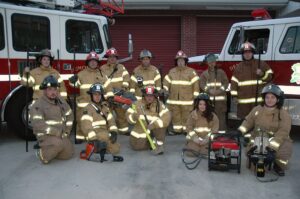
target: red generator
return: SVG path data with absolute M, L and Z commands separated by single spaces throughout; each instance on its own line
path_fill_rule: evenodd
M 237 136 L 233 136 L 229 134 L 231 133 L 212 133 L 210 136 L 208 147 L 208 169 L 209 171 L 214 170 L 229 171 L 227 170 L 237 170 L 239 174 L 240 173 L 241 165 L 241 145 L 240 138 Z

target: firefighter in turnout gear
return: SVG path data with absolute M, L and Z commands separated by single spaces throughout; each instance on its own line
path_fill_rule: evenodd
M 185 148 L 199 153 L 202 155 L 208 155 L 208 143 L 210 134 L 218 132 L 219 128 L 219 120 L 217 116 L 213 111 L 212 103 L 208 94 L 204 93 L 200 93 L 194 102 L 194 109 L 189 115 L 187 121 L 187 142 Z M 189 155 L 193 155 L 190 152 Z
M 148 50 L 145 49 L 140 52 L 139 60 L 140 58 L 141 64 L 135 68 L 131 77 L 130 86 L 130 93 L 131 91 L 135 95 L 137 99 L 141 99 L 142 98 L 142 94 L 141 89 L 147 86 L 154 86 L 156 90 L 160 91 L 161 87 L 161 76 L 157 68 L 150 63 L 152 57 L 152 53 Z
M 55 77 L 58 81 L 60 85 L 59 92 L 60 92 L 60 96 L 66 99 L 67 98 L 67 94 L 64 82 L 60 75 L 58 71 L 51 67 L 54 58 L 50 50 L 49 49 L 45 49 L 41 51 L 37 57 L 37 62 L 40 66 L 32 70 L 31 71 L 29 67 L 25 67 L 22 79 L 21 78 L 21 83 L 23 86 L 27 86 L 32 87 L 33 91 L 33 102 L 42 96 L 43 96 L 43 92 L 39 89 L 41 84 L 45 78 L 49 75 L 51 75 Z M 27 79 L 28 76 L 28 81 Z
M 71 77 L 69 82 L 70 86 L 75 87 L 80 89 L 80 95 L 77 97 L 76 102 L 77 107 L 76 114 L 76 118 L 80 119 L 82 115 L 83 108 L 87 106 L 87 105 L 90 101 L 90 97 L 87 93 L 87 92 L 91 86 L 95 83 L 100 83 L 103 85 L 104 89 L 104 96 L 107 98 L 113 96 L 112 90 L 109 86 L 108 84 L 108 80 L 107 76 L 103 73 L 99 67 L 99 57 L 96 52 L 92 51 L 87 55 L 86 60 L 86 65 L 87 67 L 78 73 L 78 74 Z M 79 140 L 84 140 L 84 136 L 82 132 L 81 131 L 80 122 L 78 122 L 77 125 L 76 139 Z
M 43 94 L 30 109 L 30 113 L 32 117 L 32 123 L 33 131 L 38 141 L 40 147 L 37 151 L 37 156 L 41 162 L 45 164 L 49 163 L 53 159 L 70 159 L 73 154 L 73 146 L 69 137 L 73 122 L 73 118 L 72 111 L 68 104 L 63 98 L 59 96 L 58 92 L 60 84 L 55 77 L 50 75 L 46 77 L 40 86 L 40 89 L 43 90 Z
M 133 108 L 129 108 L 126 113 L 127 118 L 128 122 L 134 125 L 134 127 L 130 135 L 130 144 L 133 150 L 146 150 L 150 148 L 149 140 L 146 137 L 146 135 L 142 128 L 141 124 L 136 120 L 141 119 L 147 128 L 151 133 L 156 148 L 153 152 L 156 154 L 162 154 L 164 151 L 164 143 L 165 139 L 166 129 L 170 122 L 171 117 L 168 109 L 162 102 L 158 100 L 158 92 L 154 86 L 148 86 L 141 90 L 143 95 L 142 99 L 138 100 L 135 105 L 136 107 L 136 112 Z
M 106 53 L 104 57 L 107 58 L 107 64 L 101 65 L 101 69 L 103 72 L 108 78 L 109 86 L 114 90 L 120 90 L 129 91 L 129 87 L 130 77 L 128 72 L 124 65 L 118 63 L 118 53 L 116 49 L 115 48 L 111 48 L 106 51 Z M 128 134 L 129 132 L 128 123 L 125 116 L 126 110 L 123 109 L 119 107 L 112 107 L 116 114 L 116 123 L 118 128 L 118 132 L 121 134 Z
M 186 132 L 186 121 L 191 110 L 193 110 L 193 100 L 198 96 L 199 92 L 199 77 L 195 71 L 195 70 L 187 66 L 188 56 L 181 50 L 177 52 L 175 59 L 175 65 L 177 66 L 170 70 L 168 74 L 165 77 L 163 83 L 164 87 L 162 88 L 167 92 L 169 96 L 166 103 L 171 113 L 172 117 L 172 122 L 173 128 L 169 131 L 171 134 L 171 131 L 177 134 Z
M 255 46 L 249 42 L 245 42 L 241 48 L 243 61 L 237 65 L 233 73 L 231 80 L 231 96 L 233 97 L 233 101 L 237 104 L 237 115 L 240 119 L 244 119 L 247 114 L 251 111 L 251 109 L 257 105 L 256 103 L 262 102 L 261 96 L 255 96 L 259 94 L 264 85 L 272 80 L 273 71 L 271 69 L 265 62 L 254 59 Z
M 120 150 L 120 145 L 117 141 L 117 127 L 115 121 L 106 101 L 104 101 L 104 89 L 100 83 L 96 83 L 92 85 L 87 93 L 90 95 L 90 102 L 84 109 L 83 114 L 81 118 L 81 130 L 88 141 L 98 141 L 98 146 L 102 146 L 104 150 L 100 150 L 104 153 L 103 155 L 107 152 L 114 156 L 114 161 L 123 161 L 123 158 L 120 156 L 116 156 Z
M 275 151 L 275 160 L 274 169 L 280 176 L 284 175 L 284 171 L 287 167 L 292 154 L 292 141 L 289 136 L 291 128 L 291 118 L 287 111 L 283 107 L 284 98 L 284 94 L 278 86 L 273 84 L 271 84 L 264 87 L 262 91 L 262 96 L 263 100 L 262 104 L 255 107 L 247 116 L 240 127 L 237 129 L 243 134 L 244 134 L 250 131 L 250 141 L 247 152 L 250 150 L 254 143 L 254 139 L 259 136 L 254 130 L 258 128 L 265 132 L 265 136 L 267 136 L 269 141 L 269 150 Z
M 200 88 L 202 92 L 205 92 L 209 94 L 211 100 L 214 107 L 214 111 L 218 117 L 220 123 L 219 130 L 225 131 L 226 129 L 226 123 L 227 101 L 227 95 L 226 90 L 228 86 L 228 79 L 226 73 L 221 69 L 217 67 L 216 63 L 217 57 L 213 54 L 207 54 L 204 60 L 208 65 L 208 69 L 201 74 L 200 79 Z

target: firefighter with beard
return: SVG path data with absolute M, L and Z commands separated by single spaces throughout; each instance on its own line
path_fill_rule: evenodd
M 64 98 L 65 99 L 67 98 L 67 94 L 64 82 L 60 75 L 58 71 L 53 68 L 52 67 L 52 63 L 54 59 L 54 57 L 49 49 L 44 49 L 39 53 L 36 60 L 39 65 L 40 66 L 31 70 L 30 69 L 29 67 L 25 67 L 23 76 L 20 83 L 24 86 L 27 86 L 32 87 L 33 91 L 33 101 L 32 105 L 39 97 L 43 96 L 43 91 L 40 90 L 40 86 L 43 81 L 47 76 L 51 75 L 55 77 L 60 85 L 59 92 L 60 96 Z
M 87 93 L 90 95 L 90 102 L 84 109 L 83 114 L 81 118 L 81 130 L 86 138 L 90 142 L 94 142 L 96 147 L 97 147 L 97 151 L 100 151 L 100 154 L 103 158 L 106 152 L 107 152 L 113 155 L 113 161 L 117 161 L 119 162 L 123 161 L 123 157 L 117 155 L 120 150 L 120 145 L 117 141 L 117 128 L 112 114 L 109 109 L 108 105 L 106 101 L 104 101 L 104 89 L 100 83 L 96 83 L 92 85 Z
M 130 92 L 131 92 L 135 95 L 137 99 L 141 99 L 142 98 L 142 94 L 141 89 L 147 86 L 154 86 L 156 90 L 160 91 L 161 87 L 161 76 L 158 70 L 155 66 L 151 65 L 152 53 L 148 50 L 145 49 L 140 52 L 139 59 L 142 63 L 134 69 L 131 77 L 130 86 Z
M 54 76 L 51 75 L 46 77 L 40 85 L 40 89 L 43 91 L 43 95 L 37 100 L 30 110 L 30 113 L 32 117 L 32 123 L 33 131 L 38 141 L 40 147 L 37 151 L 37 156 L 42 163 L 45 164 L 49 163 L 52 159 L 70 159 L 72 156 L 74 151 L 73 146 L 69 137 L 73 122 L 73 117 L 72 110 L 64 99 L 59 96 L 59 88 L 60 84 Z
M 187 141 L 185 148 L 196 152 L 206 156 L 208 153 L 208 143 L 210 134 L 218 132 L 219 128 L 219 120 L 217 116 L 213 111 L 213 107 L 209 95 L 205 93 L 200 93 L 194 102 L 194 109 L 189 115 L 187 121 L 187 132 L 188 132 L 186 137 Z M 187 153 L 191 156 L 193 154 Z
M 219 130 L 225 131 L 226 129 L 226 123 L 227 101 L 227 95 L 226 90 L 228 86 L 228 79 L 226 73 L 221 69 L 217 67 L 216 63 L 217 57 L 213 54 L 207 54 L 205 57 L 204 61 L 208 64 L 208 69 L 201 74 L 200 79 L 200 89 L 204 92 L 208 93 L 212 102 L 214 107 L 214 111 L 218 117 L 220 124 Z
M 104 57 L 107 58 L 107 64 L 101 65 L 101 69 L 103 72 L 108 78 L 108 85 L 112 88 L 114 92 L 117 91 L 129 91 L 129 87 L 130 77 L 128 72 L 124 65 L 118 63 L 118 56 L 119 56 L 117 51 L 115 48 L 111 48 L 106 51 L 106 53 Z M 112 109 L 115 111 L 116 117 L 116 123 L 118 128 L 118 132 L 121 134 L 129 134 L 129 130 L 128 123 L 125 116 L 126 110 L 121 108 L 122 107 L 114 107 L 113 105 Z
M 275 153 L 275 160 L 274 169 L 277 174 L 281 176 L 285 175 L 284 171 L 288 166 L 289 160 L 292 154 L 292 141 L 290 138 L 291 122 L 291 118 L 288 112 L 282 107 L 284 102 L 284 94 L 280 88 L 277 85 L 271 84 L 264 87 L 261 94 L 262 94 L 263 101 L 261 105 L 256 106 L 247 116 L 242 124 L 238 129 L 242 134 L 247 134 L 245 133 L 250 132 L 250 142 L 247 148 L 248 152 L 253 146 L 255 138 L 259 136 L 255 130 L 259 128 L 266 133 L 263 133 L 268 136 L 269 144 L 268 151 Z
M 165 92 L 169 96 L 166 103 L 171 113 L 172 117 L 172 125 L 169 131 L 170 134 L 174 133 L 179 134 L 186 133 L 186 122 L 189 114 L 193 109 L 193 100 L 198 96 L 199 92 L 199 77 L 195 71 L 195 70 L 187 66 L 188 60 L 188 56 L 181 50 L 176 53 L 175 59 L 175 67 L 171 69 L 164 79 L 163 83 L 163 87 Z
M 80 95 L 77 97 L 76 102 L 77 107 L 76 114 L 76 119 L 80 119 L 82 115 L 83 108 L 85 108 L 90 101 L 90 97 L 87 93 L 87 92 L 91 86 L 92 85 L 97 82 L 101 83 L 103 85 L 105 94 L 103 95 L 107 98 L 113 96 L 112 90 L 108 85 L 108 80 L 107 76 L 103 73 L 99 67 L 99 57 L 96 52 L 92 51 L 87 55 L 85 63 L 87 67 L 81 71 L 77 74 L 73 76 L 69 79 L 69 85 L 80 89 Z M 84 136 L 82 132 L 81 131 L 80 122 L 78 122 L 77 125 L 76 139 L 79 140 L 84 140 Z
M 146 86 L 142 91 L 143 95 L 142 99 L 138 100 L 135 105 L 136 109 L 130 108 L 127 110 L 126 115 L 129 123 L 133 124 L 135 126 L 131 132 L 130 137 L 130 144 L 133 150 L 146 150 L 150 148 L 149 140 L 146 137 L 146 135 L 142 127 L 138 121 L 139 119 L 146 124 L 148 130 L 151 132 L 156 148 L 153 152 L 158 155 L 164 153 L 164 145 L 165 139 L 166 129 L 170 122 L 170 117 L 171 119 L 170 113 L 166 106 L 160 101 L 158 99 L 158 92 L 154 86 Z
M 265 62 L 254 59 L 255 47 L 252 43 L 245 42 L 241 47 L 243 61 L 238 64 L 234 70 L 233 75 L 231 79 L 231 95 L 235 104 L 237 104 L 237 118 L 244 119 L 247 114 L 259 103 L 262 102 L 261 96 L 255 96 L 260 93 L 265 84 L 272 80 L 273 71 Z

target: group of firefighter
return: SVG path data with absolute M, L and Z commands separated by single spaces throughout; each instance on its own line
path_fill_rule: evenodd
M 94 143 L 98 148 L 100 152 L 112 154 L 114 161 L 123 161 L 123 157 L 118 155 L 120 151 L 120 145 L 117 141 L 118 134 L 130 136 L 130 145 L 133 150 L 146 150 L 154 145 L 153 154 L 164 154 L 164 145 L 166 133 L 173 135 L 180 134 L 186 135 L 186 143 L 185 147 L 203 154 L 207 154 L 208 139 L 211 133 L 227 130 L 226 121 L 228 88 L 229 82 L 225 72 L 216 65 L 217 57 L 213 54 L 207 54 L 204 60 L 209 68 L 199 76 L 195 70 L 187 66 L 188 57 L 182 50 L 178 51 L 175 57 L 175 64 L 163 79 L 159 70 L 150 63 L 153 56 L 149 50 L 142 50 L 139 55 L 140 65 L 135 68 L 131 76 L 124 65 L 118 63 L 118 51 L 114 48 L 109 48 L 104 56 L 107 60 L 106 64 L 99 66 L 100 59 L 96 52 L 90 52 L 86 58 L 86 68 L 70 78 L 69 83 L 71 87 L 79 88 L 80 92 L 76 99 L 76 114 L 74 114 L 66 101 L 67 95 L 64 83 L 60 75 L 51 65 L 54 57 L 48 49 L 42 50 L 37 59 L 40 66 L 32 70 L 26 67 L 21 81 L 22 85 L 33 88 L 33 102 L 30 108 L 30 120 L 40 147 L 37 151 L 37 156 L 42 163 L 47 164 L 53 159 L 68 159 L 72 157 L 74 149 L 69 135 L 76 117 L 76 139 Z M 251 150 L 253 146 L 257 128 L 264 129 L 269 138 L 268 149 L 275 154 L 274 171 L 283 176 L 292 152 L 292 141 L 289 136 L 291 125 L 291 119 L 287 111 L 283 109 L 284 94 L 277 85 L 271 84 L 273 72 L 265 62 L 254 59 L 255 46 L 247 41 L 241 46 L 242 60 L 235 68 L 231 80 L 231 86 L 230 91 L 233 102 L 237 105 L 237 116 L 242 122 L 236 133 L 249 138 L 247 150 Z M 134 96 L 137 100 L 130 105 L 116 103 L 115 98 L 118 94 Z

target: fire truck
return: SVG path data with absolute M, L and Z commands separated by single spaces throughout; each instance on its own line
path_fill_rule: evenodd
M 285 101 L 285 107 L 289 112 L 292 118 L 292 124 L 299 126 L 300 124 L 300 43 L 300 17 L 272 19 L 270 17 L 266 11 L 261 9 L 252 12 L 252 15 L 256 20 L 246 22 L 242 22 L 233 24 L 229 32 L 221 52 L 216 54 L 218 57 L 217 65 L 226 72 L 229 79 L 230 79 L 237 64 L 242 61 L 242 57 L 239 51 L 240 45 L 246 41 L 252 42 L 256 47 L 260 38 L 263 41 L 261 59 L 265 61 L 273 70 L 274 74 L 272 82 L 280 86 L 280 87 L 284 92 L 286 98 Z M 191 57 L 189 59 L 191 67 L 196 68 L 200 74 L 207 66 L 203 63 L 204 55 Z M 236 108 L 232 102 L 230 106 L 230 111 L 228 115 L 229 119 L 238 119 L 236 116 Z M 258 54 L 255 54 L 255 58 L 258 59 Z
M 0 94 L 1 122 L 7 122 L 9 128 L 23 138 L 34 139 L 31 129 L 26 137 L 24 132 L 26 113 L 25 109 L 31 100 L 25 101 L 26 88 L 20 85 L 20 80 L 23 74 L 23 70 L 27 65 L 32 68 L 37 67 L 34 55 L 43 49 L 47 48 L 51 50 L 55 57 L 53 67 L 60 72 L 61 76 L 65 80 L 84 68 L 84 61 L 88 53 L 93 50 L 97 52 L 101 58 L 104 56 L 106 50 L 112 46 L 109 31 L 109 26 L 113 16 L 118 13 L 124 13 L 124 9 L 123 0 L 120 5 L 113 1 L 112 3 L 99 1 L 56 0 L 34 0 L 28 1 L 22 0 L 14 1 L 0 1 Z M 120 62 L 132 59 L 132 49 L 130 56 L 118 61 Z M 70 95 L 72 91 L 68 87 L 68 94 Z M 131 39 L 129 41 L 131 46 Z

